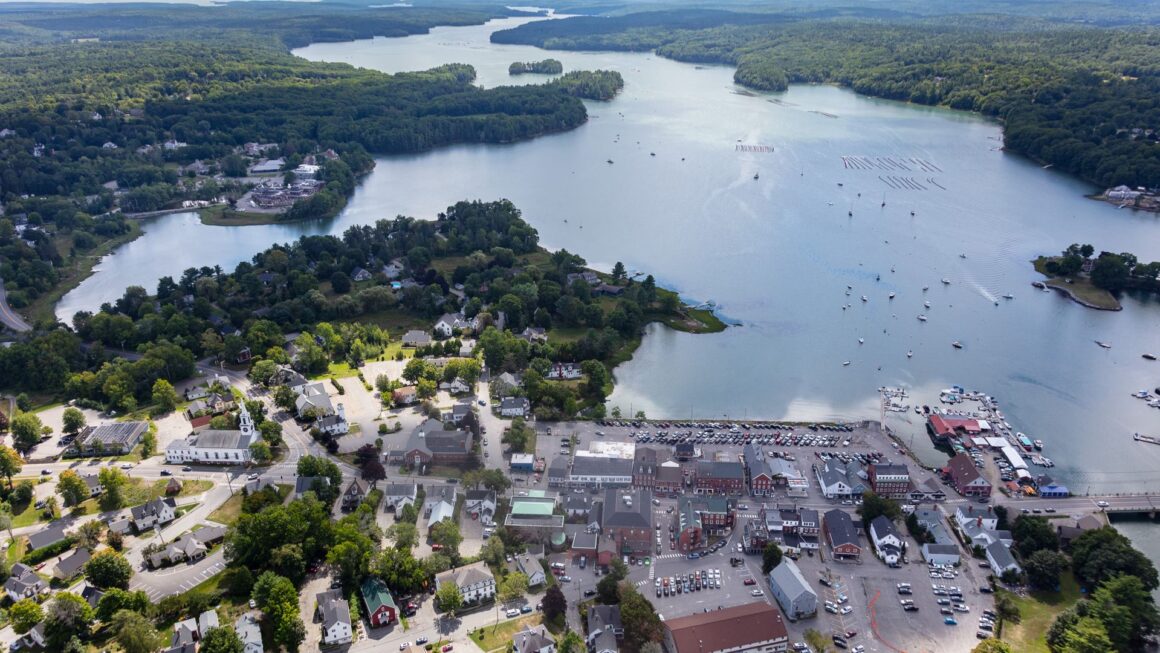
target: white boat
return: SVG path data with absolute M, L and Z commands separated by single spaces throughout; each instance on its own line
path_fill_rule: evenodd
M 916 316 L 918 320 L 923 322 L 927 321 L 927 317 L 924 315 L 920 314 Z
M 948 285 L 952 282 L 948 279 L 946 278 L 942 278 L 944 279 L 941 279 L 941 283 L 946 284 L 944 285 Z
M 851 363 L 851 361 L 845 361 L 841 364 L 844 366 L 849 366 Z
M 958 341 L 954 341 L 953 343 L 952 341 L 952 346 L 956 349 L 962 349 L 963 345 Z
M 1106 342 L 1100 341 L 1095 341 L 1096 344 L 1102 348 L 1109 349 L 1111 348 L 1111 344 Z
M 867 296 L 863 295 L 861 297 L 861 301 L 864 302 L 868 302 L 868 300 Z
M 928 310 L 931 306 L 931 305 L 929 301 L 924 301 L 924 307 L 928 308 Z
M 908 350 L 907 355 L 908 358 L 910 358 L 913 356 L 913 352 L 910 350 Z M 916 408 L 916 412 L 918 412 L 918 410 L 920 409 Z
M 925 286 L 922 288 L 923 292 L 925 292 L 929 290 L 929 286 Z
M 864 343 L 864 339 L 860 337 L 858 340 L 859 344 L 863 344 Z
M 1014 295 L 1010 293 L 1007 293 L 1001 296 L 1004 298 L 1009 300 L 1014 299 Z
M 889 292 L 888 298 L 891 299 L 895 298 L 896 294 L 895 292 L 891 292 L 890 294 Z

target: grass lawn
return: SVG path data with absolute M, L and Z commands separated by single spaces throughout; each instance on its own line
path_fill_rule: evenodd
M 7 552 L 8 563 L 13 564 L 21 560 L 27 552 L 27 539 L 23 537 L 18 537 L 10 545 Z
M 122 491 L 123 507 L 131 507 L 143 504 L 152 499 L 166 497 L 165 488 L 169 480 L 163 478 L 150 483 L 143 479 L 131 477 Z M 205 480 L 184 480 L 181 491 L 174 498 L 191 496 L 207 491 L 213 487 L 213 483 Z M 100 497 L 85 500 L 75 508 L 78 514 L 87 514 L 101 510 L 99 502 Z
M 42 510 L 36 509 L 32 502 L 28 502 L 22 511 L 18 512 L 14 512 L 12 522 L 12 528 L 18 528 L 30 526 L 36 524 L 41 521 L 48 521 L 42 519 Z
M 1090 305 L 1095 308 L 1107 310 L 1120 310 L 1122 307 L 1119 301 L 1109 292 L 1093 285 L 1089 277 L 1078 275 L 1071 277 L 1073 283 L 1067 283 L 1064 278 L 1058 277 L 1051 278 L 1044 282 L 1048 286 L 1059 289 L 1069 294 L 1082 303 Z M 1036 271 L 1048 277 L 1054 276 L 1047 272 L 1045 267 L 1047 262 L 1058 257 L 1039 257 L 1032 262 Z
M 542 614 L 534 613 L 522 618 L 500 621 L 500 623 L 483 627 L 473 632 L 470 638 L 486 653 L 497 650 L 505 650 L 510 646 L 512 639 L 517 632 L 523 630 L 525 626 L 534 627 L 542 624 Z
M 348 362 L 331 362 L 326 372 L 310 377 L 313 379 L 320 379 L 332 377 L 337 378 L 352 378 L 357 376 L 358 370 L 351 367 Z
M 427 330 L 431 326 L 430 322 L 424 321 L 397 308 L 370 313 L 357 318 L 357 322 L 374 324 L 385 330 L 394 337 L 399 338 L 407 331 L 413 329 Z M 392 354 L 396 350 L 391 350 Z
M 1019 608 L 1021 619 L 1019 624 L 1004 623 L 1002 629 L 1002 640 L 1012 645 L 1013 650 L 1022 653 L 1049 653 L 1045 638 L 1048 630 L 1057 615 L 1077 602 L 1081 596 L 1080 589 L 1071 571 L 1067 571 L 1061 577 L 1061 591 L 1057 592 L 1033 591 L 1027 597 L 1011 596 Z
M 240 494 L 235 494 L 208 516 L 209 520 L 223 525 L 230 526 L 234 524 L 241 515 L 244 497 Z

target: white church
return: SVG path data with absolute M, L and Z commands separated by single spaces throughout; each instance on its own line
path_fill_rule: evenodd
M 246 464 L 251 461 L 250 445 L 260 438 L 243 401 L 239 413 L 239 430 L 207 430 L 193 434 L 183 440 L 176 440 L 165 448 L 166 463 Z

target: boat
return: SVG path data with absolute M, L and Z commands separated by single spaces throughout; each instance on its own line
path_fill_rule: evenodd
M 1145 390 L 1136 391 L 1132 396 L 1139 399 L 1146 399 L 1150 394 Z
M 841 182 L 837 182 L 837 186 L 839 187 L 843 187 L 843 183 Z
M 944 278 L 940 280 L 944 285 L 948 285 L 952 282 L 949 279 L 945 278 Z
M 1157 358 L 1155 355 L 1146 353 L 1142 355 L 1142 358 L 1153 361 L 1157 360 Z
M 861 301 L 863 302 L 867 302 L 868 300 L 868 298 L 864 295 L 861 296 Z
M 915 216 L 915 211 L 911 210 L 913 211 L 910 211 L 910 214 L 912 217 Z
M 1016 437 L 1019 444 L 1024 450 L 1030 452 L 1033 448 L 1033 443 L 1029 437 L 1022 433 L 1017 433 Z
M 1030 285 L 1039 289 L 1046 289 L 1046 285 L 1043 282 L 1039 281 L 1033 281 Z
M 922 314 L 916 315 L 918 320 L 923 322 L 927 321 L 927 317 Z
M 863 344 L 864 343 L 864 339 L 860 337 L 858 340 L 859 344 Z
M 1160 439 L 1151 436 L 1134 433 L 1134 441 L 1149 443 L 1154 444 L 1160 444 Z
M 753 177 L 754 180 L 758 180 L 759 178 L 759 173 L 755 173 Z
M 922 288 L 923 292 L 925 292 L 929 290 L 929 286 L 925 286 Z
M 841 364 L 844 366 L 849 366 L 851 363 L 851 361 L 845 361 Z
M 929 309 L 931 306 L 930 302 L 928 301 L 924 301 L 924 307 Z
M 1101 347 L 1106 349 L 1110 349 L 1111 348 L 1111 344 L 1106 342 L 1100 341 L 1096 340 L 1098 341 L 1094 341 L 1097 345 Z
M 910 358 L 914 355 L 913 354 L 912 350 L 908 350 L 907 355 L 908 358 Z M 916 406 L 916 412 L 919 412 L 919 410 Z
M 896 293 L 894 292 L 890 292 L 888 296 L 889 299 L 894 299 L 896 295 Z
M 654 156 L 656 156 L 655 152 L 650 152 L 650 156 L 656 157 Z
M 1007 293 L 1002 295 L 1003 298 L 1009 300 L 1014 299 L 1014 295 L 1010 293 Z
M 915 406 L 914 409 L 915 413 L 917 414 L 921 414 L 921 407 L 919 406 Z
M 961 259 L 965 259 L 967 258 L 965 254 L 966 253 L 960 253 L 960 255 L 959 255 Z
M 612 164 L 614 163 L 612 159 L 608 159 L 607 162 L 608 164 Z
M 954 341 L 953 343 L 952 341 L 952 346 L 956 349 L 962 349 L 963 345 L 958 341 Z

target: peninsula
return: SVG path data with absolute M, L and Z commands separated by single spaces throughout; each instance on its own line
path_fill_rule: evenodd
M 538 62 L 513 62 L 509 67 L 509 74 L 514 76 L 527 73 L 553 75 L 563 73 L 563 65 L 559 60 L 553 59 L 546 59 Z
M 1061 291 L 1078 303 L 1094 309 L 1119 311 L 1123 308 L 1116 295 L 1123 290 L 1138 290 L 1151 293 L 1160 292 L 1160 262 L 1142 263 L 1131 253 L 1101 252 L 1095 257 L 1095 248 L 1089 244 L 1072 244 L 1058 256 L 1042 256 L 1033 261 L 1035 270 L 1051 278 L 1039 284 Z

